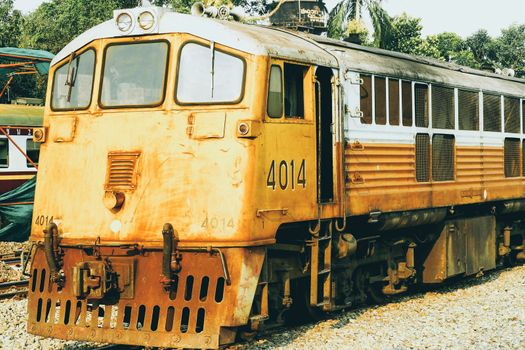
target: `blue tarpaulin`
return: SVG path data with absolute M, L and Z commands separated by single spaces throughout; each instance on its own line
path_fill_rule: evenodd
M 29 236 L 31 227 L 33 206 L 36 182 L 36 175 L 34 177 L 11 191 L 0 195 L 0 215 L 2 218 L 2 228 L 0 228 L 0 241 L 16 241 L 21 242 L 27 240 Z

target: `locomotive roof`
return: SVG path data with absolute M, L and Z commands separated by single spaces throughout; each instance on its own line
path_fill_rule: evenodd
M 269 28 L 256 25 L 248 25 L 237 22 L 214 19 L 171 12 L 166 9 L 158 8 L 160 22 L 156 31 L 142 34 L 186 33 L 255 55 L 269 55 L 299 61 L 334 67 L 338 66 L 337 60 L 317 43 L 300 35 L 281 30 L 273 30 Z M 117 28 L 113 19 L 93 27 L 76 38 L 57 54 L 52 62 L 52 66 L 67 57 L 73 52 L 81 48 L 96 39 L 121 37 L 125 36 Z M 139 35 L 135 32 L 131 32 L 132 36 Z M 141 9 L 131 9 L 137 11 Z
M 416 56 L 370 47 L 363 46 L 320 36 L 308 35 L 326 49 L 339 57 L 342 65 L 351 70 L 413 80 L 415 81 L 435 83 L 470 89 L 497 92 L 521 97 L 525 96 L 525 80 L 470 68 L 429 58 Z
M 408 79 L 416 81 L 436 83 L 477 90 L 491 91 L 518 96 L 524 96 L 524 80 L 495 74 L 430 59 L 368 47 L 353 44 L 318 36 L 295 32 L 274 27 L 253 25 L 176 13 L 163 8 L 155 8 L 159 15 L 160 20 L 156 32 L 142 33 L 133 32 L 129 35 L 143 35 L 161 33 L 186 33 L 255 55 L 267 55 L 295 61 L 334 67 L 344 66 L 345 68 L 357 71 Z M 52 62 L 52 66 L 72 53 L 96 39 L 121 37 L 125 36 L 117 29 L 114 18 L 98 25 L 79 36 L 58 53 Z M 140 8 L 128 10 L 139 12 L 145 10 Z

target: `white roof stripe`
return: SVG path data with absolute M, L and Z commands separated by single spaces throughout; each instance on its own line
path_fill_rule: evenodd
M 337 61 L 332 55 L 312 40 L 283 31 L 256 25 L 249 25 L 236 22 L 226 21 L 170 12 L 163 9 L 159 12 L 160 22 L 154 32 L 140 33 L 142 35 L 173 33 L 187 33 L 208 40 L 254 55 L 270 55 L 297 61 L 301 61 L 328 66 L 337 66 Z M 114 18 L 90 29 L 76 38 L 55 56 L 52 65 L 54 65 L 82 47 L 97 39 L 123 37 L 122 32 L 116 27 Z M 134 13 L 145 11 L 144 7 L 128 10 Z M 136 29 L 129 35 L 137 35 Z

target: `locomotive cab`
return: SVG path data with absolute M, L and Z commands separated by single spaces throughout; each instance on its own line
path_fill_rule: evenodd
M 115 19 L 99 25 L 73 41 L 52 62 L 41 147 L 42 153 L 34 210 L 32 277 L 29 305 L 29 332 L 48 336 L 154 346 L 214 348 L 234 340 L 237 327 L 248 323 L 256 290 L 261 287 L 259 277 L 265 258 L 265 245 L 275 243 L 275 232 L 284 218 L 305 219 L 317 214 L 317 152 L 323 152 L 325 162 L 333 161 L 332 114 L 336 110 L 332 93 L 333 73 L 329 67 L 317 75 L 315 65 L 284 58 L 270 58 L 267 48 L 261 49 L 257 31 L 244 33 L 237 24 L 171 13 L 161 8 L 137 8 L 115 12 Z M 329 208 L 335 209 L 332 164 L 323 175 L 331 184 L 320 192 Z M 299 40 L 287 50 L 294 53 L 303 49 Z M 323 134 L 322 148 L 310 142 Z M 283 40 L 283 34 L 275 32 L 276 46 Z M 320 117 L 325 121 L 321 129 L 315 126 Z M 321 50 L 312 45 L 319 57 Z

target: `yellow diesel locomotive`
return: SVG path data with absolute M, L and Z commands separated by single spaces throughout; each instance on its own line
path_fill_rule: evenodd
M 84 33 L 64 48 L 52 62 L 43 128 L 34 137 L 41 145 L 41 163 L 38 175 L 31 240 L 34 244 L 30 270 L 28 332 L 41 336 L 168 348 L 216 348 L 264 327 L 388 297 L 418 285 L 439 283 L 456 276 L 473 275 L 524 259 L 525 176 L 522 162 L 525 84 L 523 80 L 286 30 L 175 13 L 164 8 L 140 7 L 116 11 L 114 18 Z

